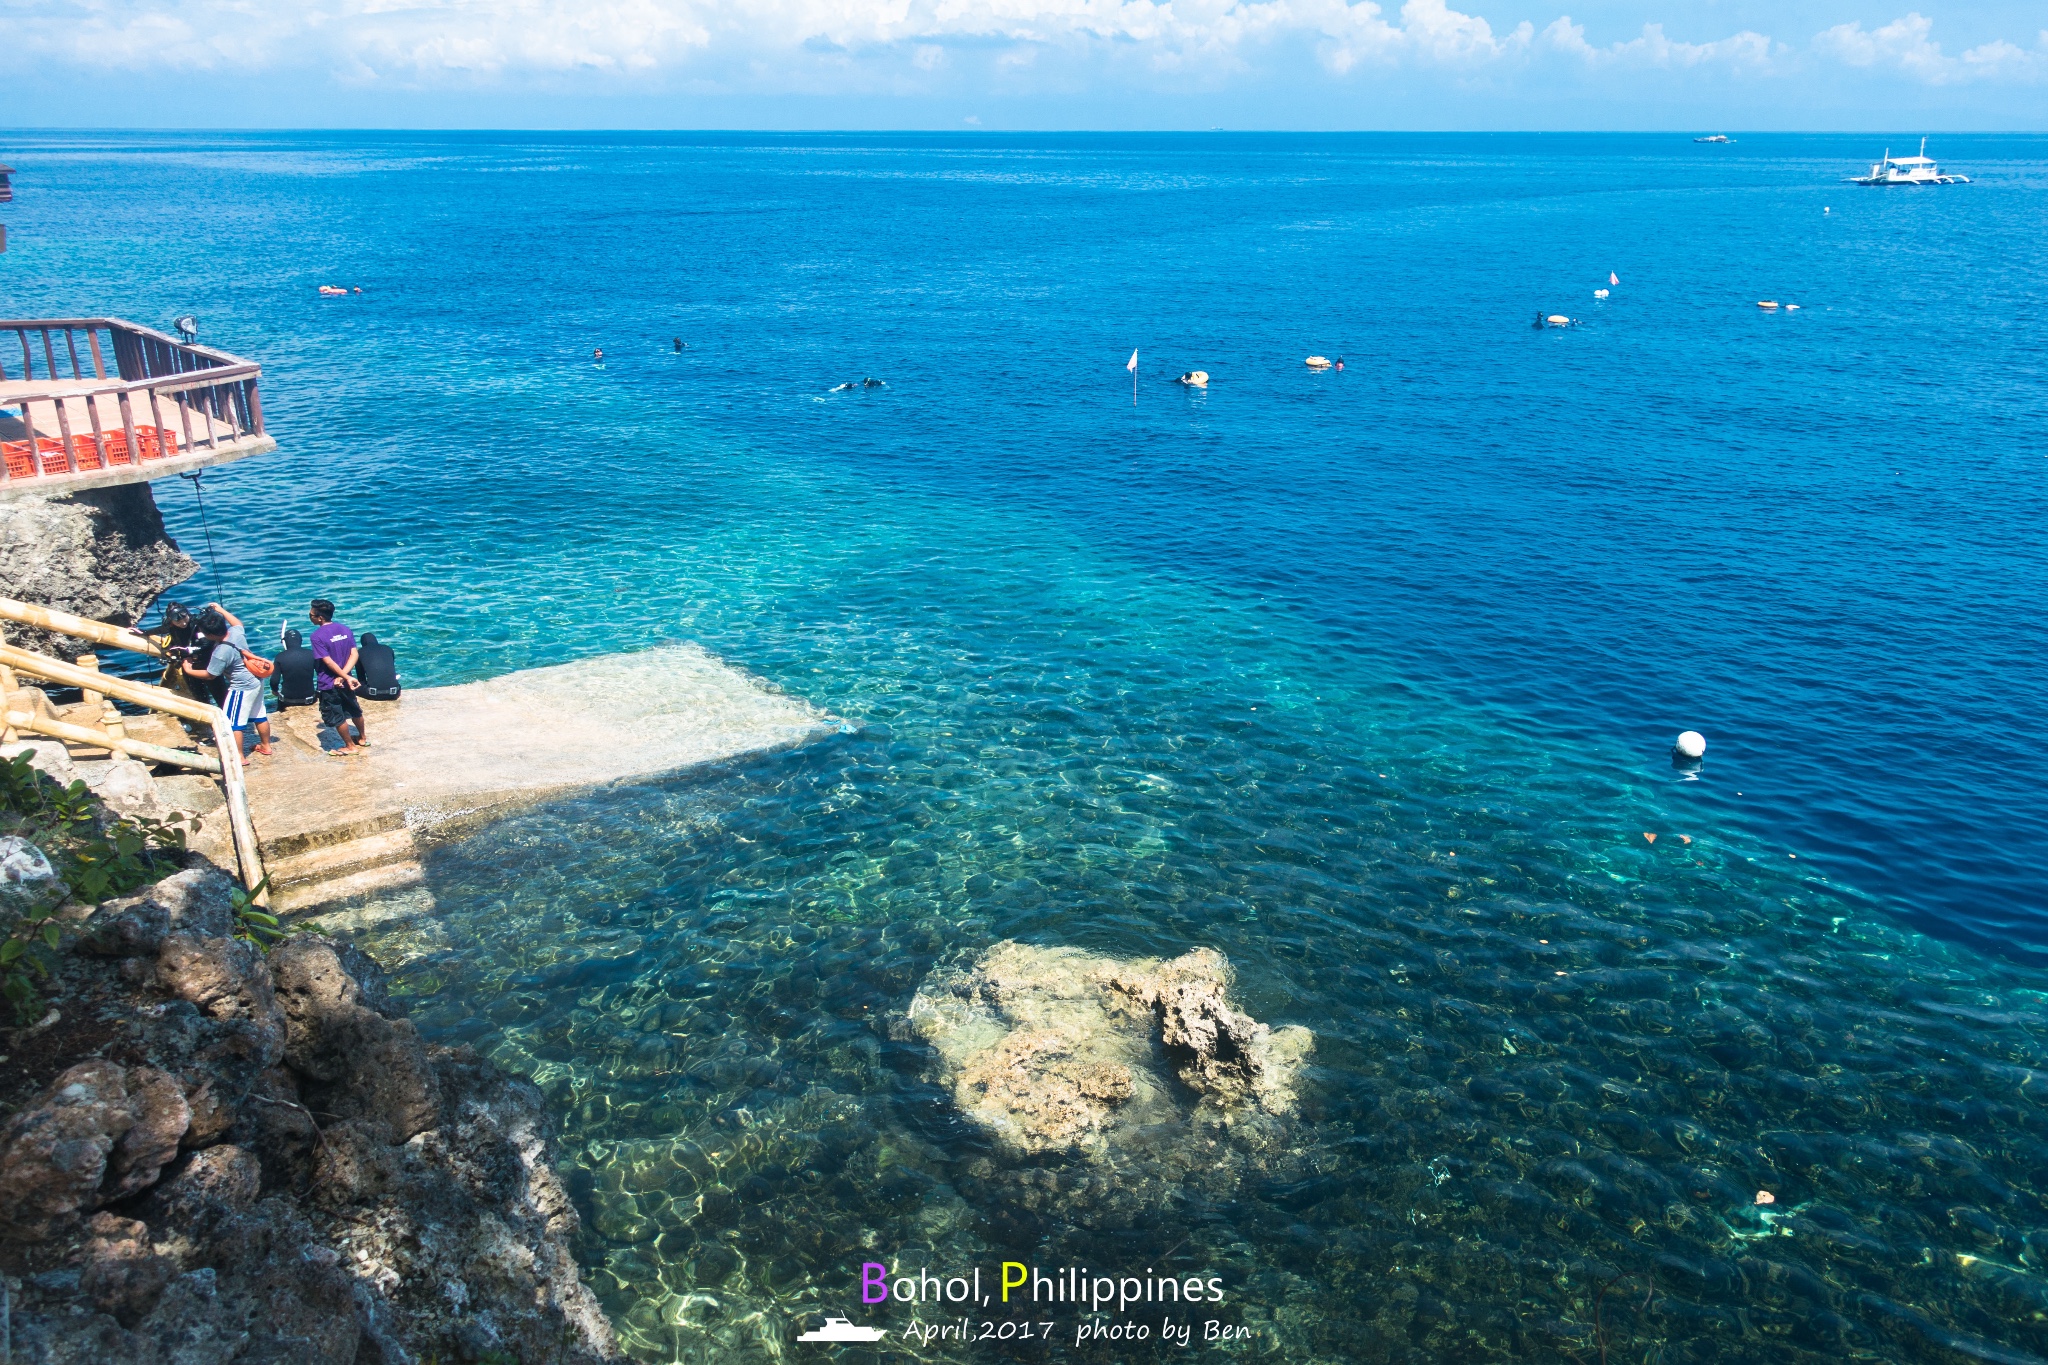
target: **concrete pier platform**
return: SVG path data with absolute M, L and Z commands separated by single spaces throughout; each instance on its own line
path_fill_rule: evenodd
M 295 914 L 353 897 L 419 882 L 421 841 L 437 833 L 445 837 L 526 805 L 577 791 L 806 743 L 838 729 L 838 720 L 691 645 L 589 659 L 457 686 L 408 690 L 400 701 L 363 703 L 370 750 L 353 758 L 333 756 L 334 735 L 321 735 L 316 705 L 272 713 L 275 756 L 247 760 L 248 789 L 277 911 Z

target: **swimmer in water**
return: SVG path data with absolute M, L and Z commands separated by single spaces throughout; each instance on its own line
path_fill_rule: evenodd
M 1542 330 L 1546 325 L 1546 315 L 1539 310 L 1536 315 L 1533 327 L 1538 330 Z
M 604 354 L 601 347 L 594 350 L 594 362 L 598 364 L 602 364 L 604 359 Z
M 838 392 L 851 390 L 857 387 L 856 382 L 848 381 L 840 384 L 831 389 L 830 392 Z
M 1334 368 L 1339 371 L 1344 370 L 1344 361 L 1341 355 L 1335 360 Z
M 685 348 L 685 345 L 679 337 L 673 339 L 673 346 L 674 352 L 679 353 Z
M 863 387 L 871 387 L 884 386 L 884 381 L 870 377 L 865 379 L 861 382 Z

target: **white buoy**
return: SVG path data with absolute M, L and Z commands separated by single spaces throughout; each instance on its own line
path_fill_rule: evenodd
M 1675 752 L 1688 759 L 1698 759 L 1704 756 L 1706 744 L 1704 737 L 1698 732 L 1689 730 L 1678 735 L 1675 745 Z
M 1610 290 L 1602 288 L 1594 291 L 1594 297 L 1602 299 L 1607 299 L 1610 295 Z

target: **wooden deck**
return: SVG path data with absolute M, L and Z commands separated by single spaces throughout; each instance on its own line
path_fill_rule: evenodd
M 222 352 L 180 341 L 121 319 L 0 320 L 0 498 L 28 493 L 46 495 L 157 479 L 274 450 L 277 445 L 263 432 L 259 365 Z M 19 345 L 20 365 L 12 365 L 8 332 Z M 116 373 L 107 373 L 110 354 Z

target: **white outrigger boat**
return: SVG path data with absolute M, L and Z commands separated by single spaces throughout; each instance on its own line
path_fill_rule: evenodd
M 1970 183 L 1967 176 L 1943 172 L 1936 163 L 1925 155 L 1926 140 L 1923 136 L 1920 155 L 1906 158 L 1890 158 L 1888 149 L 1880 163 L 1872 165 L 1868 176 L 1852 178 L 1852 183 L 1869 186 L 1918 185 L 1943 185 L 1957 183 Z

